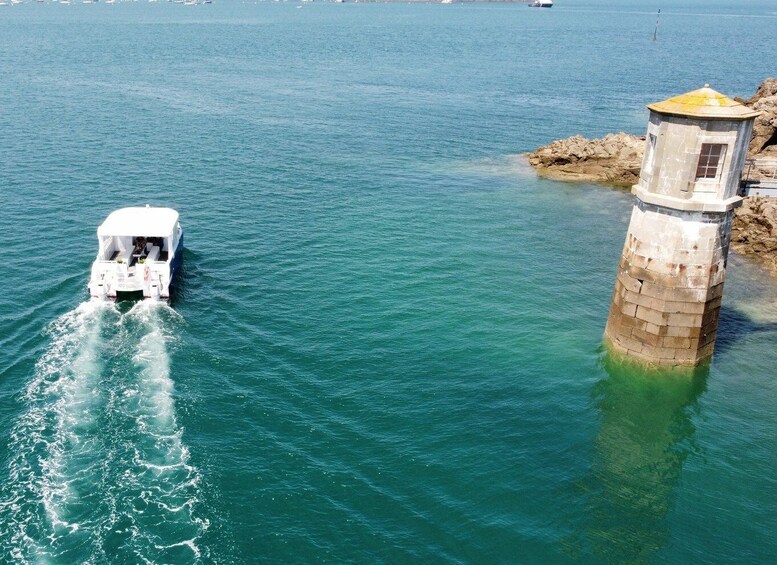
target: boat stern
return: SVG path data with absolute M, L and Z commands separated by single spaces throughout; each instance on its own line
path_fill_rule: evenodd
M 158 299 L 169 299 L 170 293 L 170 278 L 169 267 L 166 263 L 158 264 L 140 264 L 130 267 L 125 264 L 106 261 L 96 261 L 92 271 L 92 275 L 88 287 L 91 297 L 105 300 L 116 299 L 123 295 L 142 294 L 143 298 Z

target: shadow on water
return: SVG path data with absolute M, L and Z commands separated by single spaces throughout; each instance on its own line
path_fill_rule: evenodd
M 773 332 L 777 331 L 777 322 L 760 322 L 752 320 L 746 313 L 731 307 L 723 305 L 721 308 L 720 320 L 717 332 L 715 350 L 716 354 L 724 353 L 737 343 L 741 339 L 746 336 L 763 332 Z
M 179 302 L 184 301 L 194 292 L 202 286 L 200 269 L 197 262 L 198 254 L 184 247 L 183 254 L 183 260 L 179 271 L 176 276 L 175 284 L 173 285 L 169 304 L 172 306 Z
M 574 539 L 568 546 L 573 557 L 583 560 L 610 563 L 645 563 L 653 561 L 656 553 L 667 545 L 669 534 L 667 519 L 672 503 L 672 493 L 681 475 L 684 461 L 693 448 L 694 426 L 691 415 L 698 411 L 698 399 L 705 390 L 708 368 L 682 373 L 652 371 L 624 364 L 605 355 L 602 364 L 608 376 L 596 384 L 594 393 L 602 425 L 595 439 L 595 452 L 590 474 L 584 481 L 587 499 L 586 514 Z

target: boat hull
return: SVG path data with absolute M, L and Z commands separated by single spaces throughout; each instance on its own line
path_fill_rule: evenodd
M 148 206 L 122 208 L 111 213 L 98 229 L 99 249 L 91 271 L 91 276 L 88 286 L 91 296 L 98 299 L 135 299 L 140 298 L 169 300 L 176 285 L 183 259 L 184 238 L 177 211 L 170 208 L 154 208 Z
M 167 296 L 163 299 L 169 300 L 176 288 L 181 269 L 183 262 L 184 233 L 181 233 L 178 244 L 176 248 L 174 256 L 171 262 L 170 283 L 169 283 Z

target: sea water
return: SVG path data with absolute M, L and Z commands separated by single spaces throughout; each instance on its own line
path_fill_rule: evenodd
M 519 563 L 774 562 L 777 496 L 775 477 L 777 285 L 756 263 L 732 254 L 715 357 L 709 369 L 692 378 L 659 377 L 616 365 L 602 354 L 601 339 L 631 205 L 627 192 L 537 179 L 520 154 L 562 136 L 645 131 L 645 104 L 709 84 L 726 94 L 747 97 L 775 70 L 777 11 L 772 2 L 565 0 L 550 10 L 527 9 L 524 4 L 412 4 L 241 3 L 226 1 L 196 7 L 170 3 L 0 5 L 0 140 L 0 242 L 3 291 L 0 295 L 0 562 L 515 562 Z M 89 303 L 85 285 L 96 248 L 95 228 L 114 208 L 146 204 L 176 207 L 186 232 L 185 267 L 173 304 Z M 658 7 L 663 9 L 656 42 L 652 41 Z

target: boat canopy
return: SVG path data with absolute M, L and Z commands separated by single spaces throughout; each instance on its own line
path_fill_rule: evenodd
M 172 237 L 175 232 L 179 216 L 178 212 L 170 208 L 150 207 L 130 207 L 119 209 L 111 213 L 98 228 L 97 233 L 98 237 L 119 236 Z

